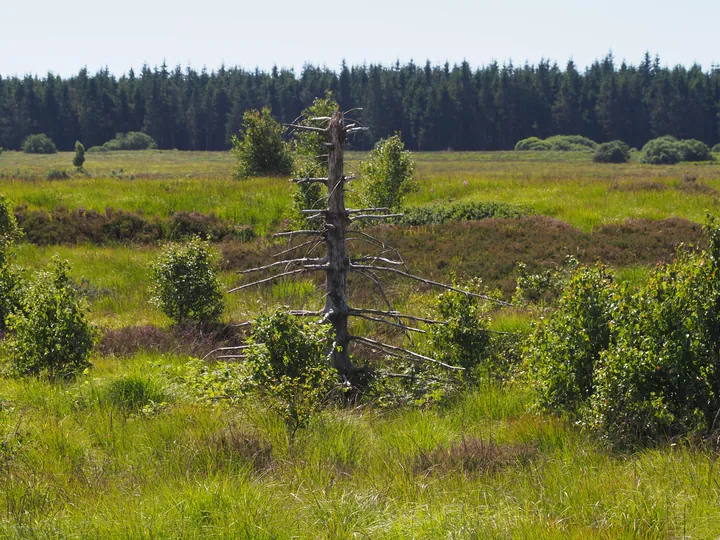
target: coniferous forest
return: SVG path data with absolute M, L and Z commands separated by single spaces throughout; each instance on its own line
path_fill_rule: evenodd
M 720 141 L 720 68 L 714 65 L 708 72 L 700 66 L 667 68 L 647 53 L 639 65 L 618 64 L 610 54 L 582 71 L 570 60 L 564 69 L 548 61 L 522 66 L 491 64 L 474 70 L 468 63 L 441 66 L 409 64 L 342 66 L 339 72 L 306 64 L 299 74 L 291 70 L 252 71 L 222 67 L 216 71 L 144 66 L 138 74 L 132 70 L 118 78 L 105 69 L 93 74 L 82 68 L 77 75 L 65 79 L 55 75 L 0 78 L 0 147 L 18 149 L 27 135 L 46 132 L 61 150 L 71 150 L 78 139 L 88 147 L 104 144 L 118 133 L 141 130 L 153 137 L 161 149 L 220 150 L 229 148 L 230 137 L 237 132 L 244 110 L 269 106 L 277 119 L 290 123 L 314 98 L 330 90 L 343 108 L 363 107 L 363 121 L 372 128 L 369 136 L 355 144 L 364 149 L 377 140 L 400 130 L 408 148 L 419 150 L 510 150 L 518 140 L 531 136 L 544 137 L 559 134 L 579 134 L 600 142 L 617 139 L 639 148 L 651 138 L 664 135 L 698 139 L 712 146 Z

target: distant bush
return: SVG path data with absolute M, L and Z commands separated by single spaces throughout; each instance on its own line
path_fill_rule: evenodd
M 647 143 L 643 149 L 644 156 L 641 162 L 651 164 L 674 164 L 683 161 L 712 161 L 714 158 L 708 146 L 704 143 L 700 141 L 692 139 L 678 141 L 674 136 L 664 136 L 652 140 Z
M 640 163 L 651 164 L 675 164 L 681 162 L 681 155 L 677 141 L 674 137 L 666 136 L 654 139 L 645 144 L 642 150 L 643 156 Z
M 419 225 L 440 224 L 451 221 L 467 221 L 491 218 L 515 218 L 529 215 L 529 210 L 520 206 L 505 203 L 485 202 L 461 202 L 448 203 L 434 203 L 430 205 L 411 207 L 403 209 L 404 215 L 395 221 L 400 225 Z
M 393 209 L 399 208 L 405 195 L 417 188 L 416 184 L 412 181 L 415 166 L 410 152 L 406 150 L 399 134 L 395 135 L 377 142 L 366 160 L 360 163 L 360 171 L 362 178 L 361 190 L 363 198 L 366 204 L 373 207 L 385 207 Z
M 586 151 L 595 150 L 599 144 L 585 137 L 577 135 L 557 135 L 545 139 L 545 142 L 549 144 L 552 151 Z
M 90 365 L 88 359 L 92 349 L 96 330 L 85 318 L 85 307 L 70 276 L 67 263 L 56 257 L 46 271 L 39 273 L 27 288 L 23 290 L 19 309 L 8 316 L 8 326 L 11 336 L 7 349 L 10 361 L 16 372 L 22 375 L 43 375 L 52 379 L 69 378 L 77 374 Z
M 536 137 L 532 137 L 519 141 L 515 147 L 515 151 L 586 151 L 595 150 L 598 145 L 593 141 L 585 137 L 577 135 L 556 135 L 543 140 Z
M 626 163 L 630 158 L 630 150 L 627 144 L 621 141 L 617 140 L 599 145 L 596 152 L 593 157 L 593 161 L 597 163 Z
M 677 144 L 679 149 L 681 161 L 699 162 L 700 161 L 713 161 L 714 159 L 709 147 L 704 143 L 700 141 L 692 139 L 679 141 Z
M 550 150 L 550 144 L 536 137 L 532 137 L 518 141 L 515 147 L 515 151 L 546 151 Z
M 153 287 L 154 295 L 152 301 L 169 317 L 176 323 L 194 322 L 205 323 L 216 322 L 220 317 L 224 308 L 221 290 L 218 279 L 215 261 L 207 243 L 196 238 L 185 244 L 171 244 L 166 247 L 151 268 L 154 283 Z
M 22 144 L 22 150 L 24 153 L 35 154 L 52 154 L 57 153 L 57 149 L 53 141 L 45 134 L 35 134 L 27 137 Z
M 46 179 L 50 181 L 61 180 L 66 180 L 71 178 L 71 175 L 66 171 L 62 169 L 50 169 L 46 175 Z
M 87 242 L 98 244 L 122 242 L 150 243 L 162 240 L 182 240 L 196 235 L 214 241 L 230 238 L 248 242 L 256 237 L 253 227 L 238 225 L 220 218 L 214 214 L 207 215 L 198 213 L 179 212 L 166 219 L 155 217 L 151 218 L 132 212 L 108 208 L 104 212 L 80 209 L 72 210 L 59 206 L 48 212 L 44 210 L 30 210 L 25 207 L 20 207 L 15 210 L 15 217 L 28 242 L 39 245 L 72 244 Z
M 232 141 L 233 147 L 231 151 L 237 160 L 236 177 L 241 178 L 268 175 L 289 175 L 293 167 L 293 161 L 288 144 L 282 138 L 283 128 L 271 115 L 270 108 L 264 108 L 260 111 L 250 110 L 245 112 L 239 136 L 233 136 Z
M 719 143 L 712 147 L 712 152 L 716 153 L 720 153 L 720 143 Z
M 129 132 L 125 134 L 120 133 L 116 134 L 116 138 L 109 141 L 100 146 L 96 146 L 89 149 L 88 152 L 130 151 L 156 149 L 157 145 L 150 135 L 140 132 Z
M 78 171 L 82 171 L 85 160 L 85 147 L 80 141 L 76 141 L 75 146 L 75 152 L 72 163 L 76 167 Z

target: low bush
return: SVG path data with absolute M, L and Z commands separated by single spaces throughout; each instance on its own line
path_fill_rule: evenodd
M 56 257 L 46 271 L 38 273 L 29 286 L 22 291 L 20 307 L 7 318 L 10 337 L 7 348 L 10 363 L 18 374 L 46 376 L 51 379 L 71 378 L 90 365 L 88 359 L 93 346 L 96 330 L 85 318 L 85 307 L 70 277 L 67 263 Z
M 468 221 L 492 218 L 515 218 L 529 215 L 529 210 L 520 206 L 505 203 L 485 202 L 467 202 L 461 201 L 449 203 L 435 203 L 428 205 L 412 207 L 403 209 L 404 215 L 395 221 L 401 225 L 421 225 L 440 224 L 452 221 Z
M 468 379 L 473 379 L 477 374 L 478 369 L 488 371 L 487 361 L 490 337 L 488 331 L 489 319 L 482 309 L 478 297 L 454 291 L 448 291 L 439 295 L 437 301 L 437 310 L 440 317 L 446 324 L 430 326 L 430 333 L 431 355 L 435 358 L 448 364 L 465 368 L 464 376 Z M 472 281 L 465 289 L 475 293 L 479 292 L 479 281 Z
M 125 134 L 120 133 L 116 134 L 116 138 L 105 143 L 100 147 L 93 147 L 88 151 L 93 152 L 120 151 L 124 151 L 147 150 L 156 149 L 157 145 L 150 135 L 140 132 L 129 132 Z
M 298 321 L 286 312 L 278 311 L 271 315 L 263 315 L 255 322 L 249 343 L 254 344 L 247 351 L 247 363 L 251 370 L 254 383 L 261 395 L 267 396 L 267 403 L 284 419 L 291 439 L 299 429 L 307 425 L 317 411 L 325 405 L 337 384 L 337 372 L 328 366 L 327 357 L 331 344 L 328 338 L 328 325 Z
M 612 316 L 617 294 L 612 273 L 606 267 L 600 265 L 593 267 L 579 267 L 570 277 L 558 302 L 557 310 L 549 317 L 538 324 L 530 338 L 524 353 L 536 380 L 540 407 L 551 410 L 558 410 L 575 414 L 579 413 L 595 389 L 594 375 L 600 354 L 607 349 L 610 342 Z
M 10 209 L 10 204 L 4 196 L 0 195 L 0 332 L 5 330 L 7 316 L 17 310 L 20 304 L 20 294 L 22 283 L 19 270 L 13 263 L 13 253 L 11 249 L 14 241 L 19 235 L 15 217 Z
M 597 143 L 585 137 L 577 135 L 555 135 L 544 140 L 550 146 L 550 150 L 555 151 L 585 151 L 596 150 L 598 146 Z
M 231 151 L 238 161 L 235 175 L 239 178 L 268 175 L 287 175 L 292 171 L 293 165 L 292 156 L 288 145 L 283 139 L 283 128 L 272 116 L 269 108 L 264 108 L 260 111 L 253 110 L 245 111 L 239 136 L 233 136 L 232 141 L 233 147 Z
M 84 145 L 80 141 L 76 141 L 75 146 L 75 152 L 72 163 L 76 167 L 78 171 L 82 171 L 85 160 L 85 153 L 86 153 Z
M 546 151 L 550 150 L 550 144 L 536 137 L 532 137 L 518 141 L 514 149 L 516 151 Z
M 515 151 L 588 151 L 597 149 L 598 144 L 591 140 L 585 137 L 577 135 L 556 135 L 543 140 L 536 137 L 532 137 L 519 141 L 515 147 Z
M 567 285 L 556 311 L 538 326 L 526 350 L 526 357 L 536 377 L 540 404 L 549 409 L 569 412 L 585 425 L 597 430 L 615 446 L 630 446 L 682 436 L 706 435 L 717 426 L 716 418 L 720 405 L 720 371 L 716 362 L 720 344 L 720 228 L 717 219 L 711 218 L 707 222 L 708 250 L 703 252 L 679 252 L 675 262 L 655 269 L 640 287 L 615 286 L 609 273 L 603 267 L 579 269 Z
M 53 141 L 45 134 L 35 134 L 27 137 L 22 144 L 22 150 L 24 153 L 35 154 L 52 154 L 57 153 L 57 149 Z
M 630 157 L 630 150 L 627 144 L 621 141 L 617 140 L 599 145 L 596 152 L 593 157 L 593 161 L 597 163 L 625 163 L 629 161 Z
M 712 152 L 716 153 L 720 153 L 720 143 L 717 144 L 712 147 Z
M 214 258 L 207 243 L 196 238 L 185 244 L 168 244 L 151 269 L 154 283 L 153 288 L 154 295 L 152 301 L 177 324 L 188 322 L 209 323 L 218 321 L 224 308 L 223 301 Z
M 675 164 L 681 161 L 681 155 L 678 146 L 678 141 L 674 137 L 666 136 L 651 140 L 642 148 L 643 156 L 640 163 L 653 164 Z
M 360 173 L 362 178 L 361 193 L 364 203 L 371 207 L 382 207 L 397 209 L 401 206 L 404 196 L 418 188 L 412 179 L 415 167 L 410 151 L 406 150 L 399 134 L 395 135 L 377 142 L 366 160 L 360 163 Z
M 87 242 L 99 244 L 122 242 L 150 243 L 165 240 L 183 240 L 197 235 L 215 241 L 226 239 L 236 239 L 242 241 L 249 241 L 255 238 L 255 233 L 251 226 L 241 226 L 222 219 L 214 214 L 205 215 L 197 213 L 179 212 L 166 219 L 156 217 L 150 218 L 132 212 L 109 208 L 102 212 L 80 209 L 72 210 L 59 206 L 49 212 L 42 210 L 30 210 L 26 207 L 19 207 L 14 211 L 18 224 L 23 231 L 28 242 L 39 245 L 72 244 Z
M 702 161 L 713 161 L 714 159 L 709 147 L 704 143 L 700 141 L 692 139 L 678 141 L 678 145 L 681 161 L 697 162 Z

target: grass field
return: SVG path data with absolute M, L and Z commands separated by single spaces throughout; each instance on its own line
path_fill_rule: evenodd
M 93 368 L 73 382 L 62 385 L 35 380 L 0 378 L 0 538 L 710 538 L 720 536 L 720 477 L 714 444 L 672 443 L 624 454 L 611 451 L 601 440 L 562 419 L 532 412 L 533 391 L 524 384 L 486 382 L 439 406 L 386 408 L 371 404 L 359 408 L 327 410 L 291 440 L 282 421 L 251 397 L 238 403 L 198 399 L 196 361 L 180 346 L 164 352 L 93 353 Z M 409 205 L 463 201 L 490 201 L 524 205 L 534 214 L 527 217 L 405 228 L 379 228 L 376 233 L 401 248 L 413 272 L 444 278 L 481 276 L 489 287 L 511 294 L 516 261 L 547 269 L 571 253 L 587 263 L 599 259 L 615 267 L 621 280 L 638 283 L 654 263 L 671 258 L 678 243 L 702 243 L 699 226 L 707 211 L 720 211 L 720 164 L 664 166 L 593 164 L 586 153 L 417 153 L 419 190 L 409 197 Z M 52 182 L 45 179 L 49 169 L 71 169 L 72 153 L 36 157 L 8 151 L 0 155 L 0 191 L 15 204 L 50 210 L 58 206 L 101 210 L 111 207 L 165 217 L 181 210 L 211 213 L 255 227 L 261 238 L 251 244 L 224 242 L 215 245 L 223 263 L 222 283 L 227 289 L 241 279 L 235 274 L 281 248 L 262 236 L 283 228 L 292 189 L 286 179 L 233 180 L 233 160 L 227 153 L 152 152 L 87 154 L 87 175 Z M 131 244 L 38 246 L 20 242 L 16 261 L 29 272 L 44 266 L 55 252 L 70 261 L 73 274 L 90 302 L 90 318 L 105 332 L 140 332 L 137 327 L 157 327 L 169 333 L 170 322 L 149 301 L 149 267 L 161 246 Z M 322 300 L 320 281 L 287 281 L 253 291 L 227 295 L 225 322 L 242 322 L 274 306 L 315 309 Z M 387 292 L 402 310 L 421 313 L 432 310 L 432 290 L 390 279 Z M 508 308 L 491 313 L 495 330 L 526 332 L 537 313 Z M 116 383 L 139 380 L 146 392 L 132 408 L 112 391 Z M 371 290 L 359 281 L 350 282 L 352 297 L 370 303 Z M 363 156 L 352 153 L 349 169 Z

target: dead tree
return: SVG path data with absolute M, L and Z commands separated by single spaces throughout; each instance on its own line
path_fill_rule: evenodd
M 352 336 L 347 324 L 351 317 L 358 317 L 399 328 L 406 332 L 425 332 L 411 323 L 444 324 L 443 322 L 395 312 L 385 293 L 378 273 L 393 273 L 428 285 L 458 292 L 505 304 L 506 303 L 411 274 L 397 251 L 362 230 L 360 225 L 364 222 L 395 218 L 402 214 L 392 214 L 388 208 L 347 209 L 345 205 L 346 183 L 355 178 L 344 173 L 344 151 L 348 136 L 367 129 L 338 110 L 330 117 L 309 119 L 317 125 L 285 124 L 291 130 L 302 130 L 322 134 L 326 139 L 328 171 L 326 178 L 295 178 L 290 181 L 297 183 L 320 183 L 327 187 L 327 208 L 320 210 L 303 210 L 309 221 L 319 220 L 317 229 L 294 230 L 278 233 L 274 237 L 289 237 L 291 245 L 276 256 L 287 255 L 307 247 L 306 256 L 281 260 L 242 272 L 249 273 L 270 270 L 281 270 L 274 275 L 235 287 L 231 292 L 266 283 L 288 276 L 297 276 L 307 272 L 320 271 L 325 273 L 325 305 L 321 311 L 290 311 L 292 315 L 318 317 L 332 325 L 333 344 L 328 356 L 343 381 L 348 381 L 354 369 L 350 358 L 349 347 L 352 342 L 413 362 L 434 364 L 451 371 L 462 371 L 463 368 L 451 365 L 406 349 L 359 336 Z M 377 287 L 387 306 L 387 310 L 367 309 L 354 309 L 349 304 L 346 292 L 347 278 L 351 272 L 369 280 Z M 348 250 L 348 243 L 355 241 L 366 243 L 380 250 L 378 255 L 352 258 Z M 310 257 L 323 243 L 326 249 L 324 257 Z M 292 242 L 297 237 L 310 238 L 294 247 Z M 227 353 L 227 348 L 222 351 L 212 351 Z

